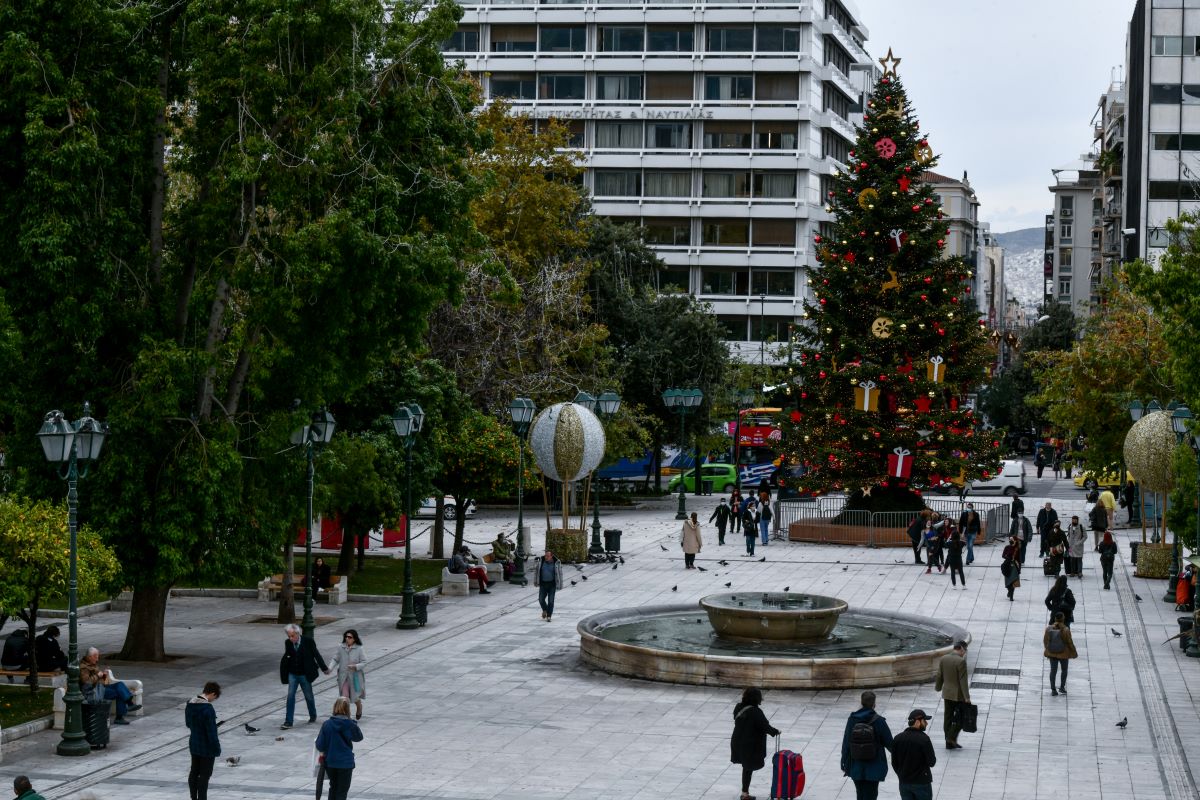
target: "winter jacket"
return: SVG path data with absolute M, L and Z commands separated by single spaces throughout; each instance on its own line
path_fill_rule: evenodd
M 681 545 L 684 553 L 693 555 L 699 553 L 702 548 L 702 542 L 700 530 L 698 524 L 688 520 L 683 522 L 681 537 Z
M 955 652 L 951 652 L 942 657 L 939 663 L 935 689 L 941 692 L 944 699 L 961 702 L 970 702 L 966 659 Z
M 1038 511 L 1036 522 L 1037 533 L 1044 536 L 1048 534 L 1054 523 L 1059 521 L 1057 513 L 1053 508 L 1048 510 L 1044 508 Z
M 1067 536 L 1067 544 L 1070 557 L 1078 559 L 1083 557 L 1086 547 L 1087 533 L 1081 525 L 1072 525 L 1068 527 Z
M 1109 564 L 1113 563 L 1119 551 L 1115 541 L 1110 543 L 1102 542 L 1099 546 L 1100 559 L 1102 563 Z
M 1093 531 L 1105 531 L 1108 526 L 1108 521 L 1107 512 L 1104 506 L 1097 502 L 1089 513 L 1089 522 Z
M 866 780 L 880 782 L 886 778 L 888 770 L 887 761 L 887 752 L 891 751 L 893 739 L 889 728 L 884 717 L 877 715 L 873 709 L 864 707 L 850 714 L 844 732 L 841 751 L 841 768 L 844 774 L 853 780 Z M 851 736 L 854 725 L 860 723 L 871 723 L 874 729 L 876 744 L 876 754 L 874 759 L 869 761 L 854 760 L 851 756 Z M 873 715 L 874 721 L 870 722 Z
M 45 800 L 45 798 L 31 789 L 24 792 L 14 800 Z
M 1044 657 L 1051 659 L 1074 659 L 1078 657 L 1078 653 L 1074 644 L 1070 629 L 1064 625 L 1050 624 L 1045 630 L 1043 638 L 1044 652 Z M 1050 651 L 1051 634 L 1052 630 L 1057 630 L 1065 646 L 1064 650 L 1057 652 Z
M 898 782 L 902 784 L 932 784 L 931 768 L 936 764 L 936 756 L 931 742 L 927 734 L 910 726 L 896 736 L 892 743 L 892 766 L 897 775 Z
M 342 692 L 351 702 L 357 702 L 365 698 L 365 675 L 364 671 L 366 660 L 363 648 L 359 643 L 347 647 L 344 643 L 339 646 L 330 662 L 330 668 L 336 668 L 336 679 L 339 689 L 348 684 L 349 692 Z
M 563 576 L 561 564 L 557 557 L 552 556 L 554 567 L 554 579 L 555 589 L 561 589 L 563 584 Z M 536 561 L 533 568 L 534 586 L 540 586 L 541 567 L 544 560 L 544 556 Z
M 280 663 L 280 675 L 281 683 L 288 684 L 288 675 L 303 675 L 311 682 L 316 680 L 320 672 L 328 669 L 325 661 L 317 649 L 315 642 L 309 637 L 301 636 L 299 640 L 299 646 L 294 646 L 289 639 L 285 639 L 285 651 Z
M 221 747 L 219 741 L 215 710 L 207 698 L 201 694 L 189 700 L 185 707 L 185 723 L 189 731 L 189 748 L 191 755 L 212 758 L 221 756 Z
M 355 721 L 343 716 L 333 716 L 323 723 L 315 743 L 316 749 L 324 755 L 324 764 L 327 768 L 342 769 L 353 769 L 355 765 L 353 749 L 353 742 L 364 740 L 361 730 Z
M 721 503 L 714 511 L 709 520 L 710 523 L 715 520 L 719 529 L 723 530 L 727 526 L 732 512 L 727 504 Z
M 779 735 L 780 731 L 772 727 L 759 707 L 752 705 L 743 705 L 739 702 L 734 710 L 734 728 L 731 737 L 731 762 L 753 770 L 761 769 L 765 764 L 767 747 L 766 742 L 768 735 L 775 736 Z
M 1050 621 L 1053 622 L 1055 614 L 1060 612 L 1064 614 L 1065 623 L 1069 626 L 1074 622 L 1073 611 L 1076 605 L 1076 601 L 1071 590 L 1068 587 L 1063 594 L 1059 596 L 1054 596 L 1053 591 L 1046 597 L 1045 604 L 1050 613 Z

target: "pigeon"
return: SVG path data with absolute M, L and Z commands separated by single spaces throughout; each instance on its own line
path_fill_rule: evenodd
M 720 560 L 719 562 L 718 560 L 718 564 L 722 566 L 728 566 L 729 564 L 730 563 L 724 560 Z
M 227 763 L 231 766 L 237 766 L 240 762 L 240 756 L 231 756 L 226 759 Z
M 1139 597 L 1141 596 L 1135 593 L 1135 600 L 1138 602 L 1142 602 L 1143 598 Z
M 612 566 L 612 570 L 617 570 L 619 565 L 616 563 L 615 562 Z
M 1118 638 L 1122 636 L 1122 633 L 1112 628 L 1110 628 L 1111 631 L 1114 636 Z
M 1127 716 L 1119 722 L 1114 726 L 1125 729 L 1128 723 Z
M 761 563 L 766 562 L 766 558 L 765 556 L 757 560 Z
M 619 563 L 623 565 L 625 562 L 624 558 L 619 556 L 618 555 L 618 559 Z
M 784 592 L 786 592 L 790 591 L 790 584 L 789 586 L 785 586 L 783 589 Z
M 727 588 L 728 588 L 732 586 L 732 582 L 728 582 L 723 585 Z
M 678 589 L 678 585 L 674 585 L 671 590 L 672 592 L 676 592 Z
M 570 583 L 572 586 L 576 586 L 577 585 L 577 581 L 573 580 L 571 580 Z
M 582 575 L 580 576 L 583 581 L 587 581 L 588 580 L 588 576 L 586 575 Z
M 284 741 L 285 739 L 285 737 L 281 736 L 277 737 L 276 737 L 275 741 Z
M 252 735 L 260 731 L 260 729 L 254 727 L 245 722 L 244 727 L 245 732 L 249 735 Z
M 705 568 L 698 566 L 697 565 L 697 570 L 701 572 L 706 572 L 709 571 Z
M 848 571 L 848 566 L 844 566 L 842 570 L 843 571 Z
M 894 560 L 894 563 L 899 564 L 901 564 L 906 563 L 902 560 Z
M 574 564 L 573 566 L 578 570 L 576 571 L 581 571 L 583 570 L 583 566 L 579 564 Z
M 660 544 L 660 548 L 663 552 L 667 552 L 668 548 Z

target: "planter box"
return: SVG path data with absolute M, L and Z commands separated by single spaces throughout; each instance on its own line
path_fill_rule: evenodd
M 1172 555 L 1172 545 L 1160 543 L 1158 544 L 1146 543 L 1139 546 L 1137 553 L 1136 576 L 1146 578 L 1167 578 L 1169 574 Z
M 586 529 L 560 529 L 552 528 L 547 531 L 546 538 L 546 549 L 551 550 L 561 561 L 571 563 L 585 563 L 588 559 L 588 539 Z

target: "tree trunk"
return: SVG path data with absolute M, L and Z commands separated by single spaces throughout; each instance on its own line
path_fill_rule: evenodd
M 354 528 L 343 520 L 343 535 L 338 559 L 337 574 L 350 578 L 355 573 L 354 554 L 355 537 Z
M 293 588 L 294 564 L 294 540 L 289 537 L 285 546 L 285 557 L 284 570 L 277 614 L 277 622 L 281 624 L 287 624 L 295 622 L 295 604 Z
M 135 589 L 133 596 L 131 611 L 124 645 L 118 656 L 118 660 L 161 662 L 166 660 L 164 642 L 165 610 L 170 591 L 170 586 Z
M 455 518 L 454 552 L 458 552 L 463 545 L 464 530 L 465 522 L 465 499 L 456 497 L 455 504 L 456 513 Z
M 356 537 L 357 543 L 357 570 L 360 572 L 364 570 L 365 552 L 370 531 L 363 532 Z
M 442 518 L 439 510 L 437 514 L 431 533 L 432 538 L 431 547 L 431 555 L 433 559 L 440 560 L 445 558 L 444 551 Z M 412 533 L 411 521 L 407 532 Z M 440 502 L 438 508 L 440 510 Z
M 661 452 L 662 444 L 659 436 L 655 435 L 653 442 L 654 447 L 651 459 L 651 468 L 654 481 L 654 488 L 657 493 L 662 490 L 661 474 Z

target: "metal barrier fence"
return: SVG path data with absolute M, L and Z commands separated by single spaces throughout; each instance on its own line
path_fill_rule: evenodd
M 906 530 L 918 513 L 914 511 L 888 512 L 870 512 L 863 510 L 847 510 L 844 495 L 810 499 L 793 499 L 776 501 L 774 538 L 813 543 L 855 545 L 873 547 L 907 547 L 912 545 Z M 981 519 L 981 535 L 984 540 L 1007 536 L 1012 505 L 1006 501 L 994 502 L 970 500 Z M 925 501 L 928 508 L 956 522 L 966 505 L 957 499 L 926 497 Z

